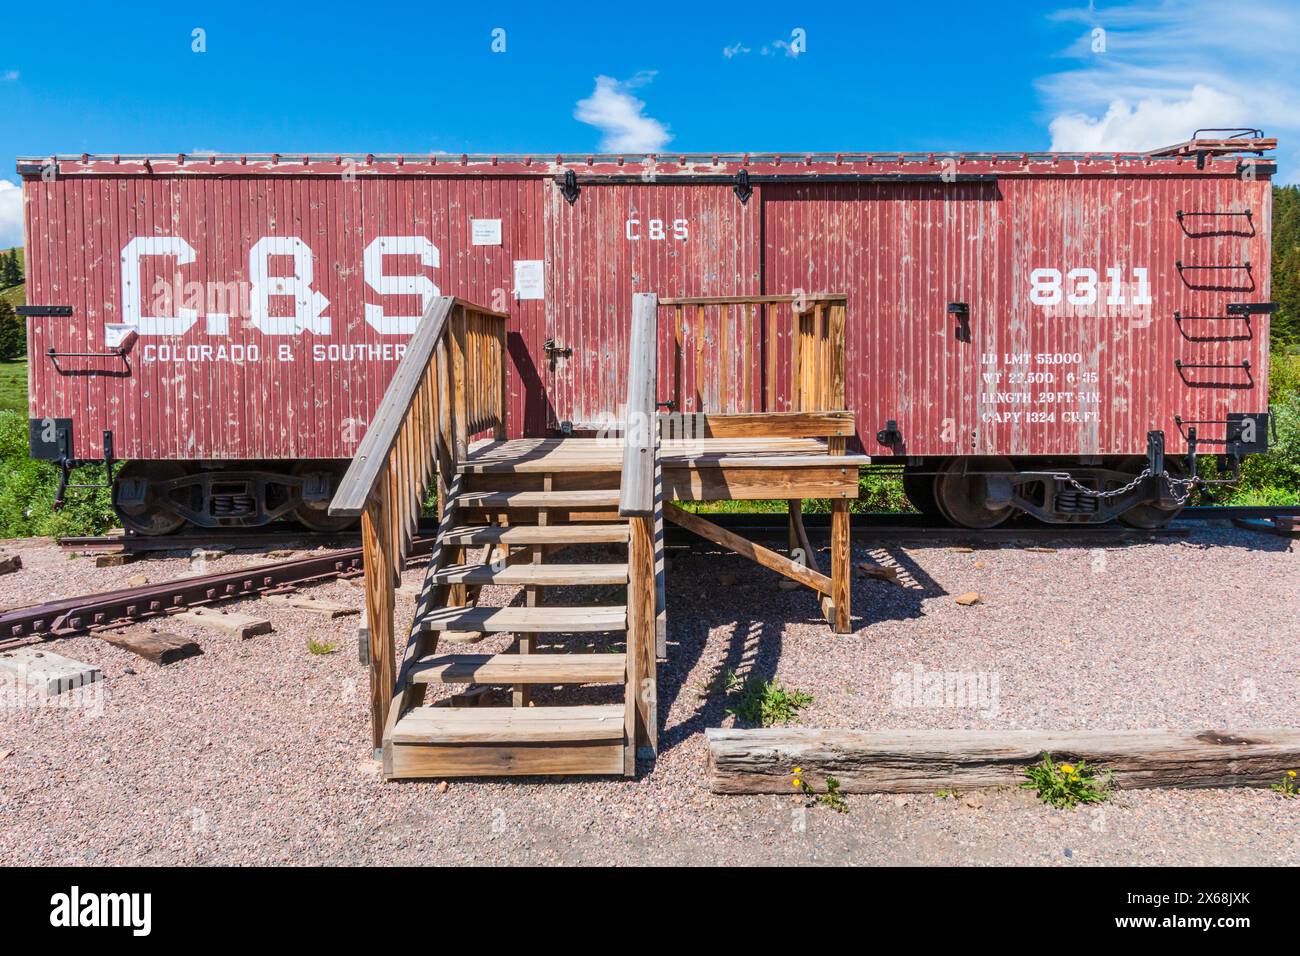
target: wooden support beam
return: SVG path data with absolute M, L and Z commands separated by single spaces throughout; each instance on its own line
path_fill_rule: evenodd
M 835 633 L 849 633 L 851 629 L 850 613 L 851 591 L 851 551 L 849 501 L 841 499 L 832 501 L 831 572 L 832 589 L 831 593 L 832 613 L 829 619 Z
M 1025 769 L 1049 752 L 1056 760 L 1084 761 L 1115 772 L 1115 785 L 1121 788 L 1262 786 L 1279 782 L 1287 771 L 1300 766 L 1300 729 L 1221 731 L 1122 730 L 1118 731 L 946 730 L 867 731 L 805 728 L 725 729 L 707 729 L 709 784 L 716 793 L 790 793 L 793 768 L 802 767 L 802 776 L 815 790 L 822 790 L 828 774 L 837 778 L 842 792 L 932 793 L 939 789 L 959 790 L 1019 786 Z
M 832 583 L 830 578 L 777 552 L 755 543 L 695 514 L 688 512 L 666 501 L 663 506 L 666 519 L 716 544 L 729 549 L 746 558 L 809 587 L 822 594 L 832 594 Z
M 817 573 L 822 573 L 816 551 L 811 544 L 802 517 L 802 500 L 790 498 L 787 502 L 788 514 L 788 530 L 791 554 L 796 560 L 800 560 Z M 819 606 L 824 617 L 828 622 L 833 623 L 834 609 L 832 597 L 828 594 L 819 594 Z

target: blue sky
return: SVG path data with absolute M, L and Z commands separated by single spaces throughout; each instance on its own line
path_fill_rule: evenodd
M 620 4 L 598 14 L 592 6 L 483 4 L 480 12 L 431 4 L 333 4 L 204 5 L 200 4 L 8 4 L 0 28 L 0 179 L 15 183 L 14 157 L 62 152 L 331 152 L 745 150 L 1135 149 L 1183 139 L 1196 126 L 1250 123 L 1282 137 L 1282 176 L 1294 179 L 1299 162 L 1300 124 L 1300 4 L 1275 0 L 1147 0 L 1118 4 L 928 2 L 908 5 Z M 20 236 L 18 191 L 0 182 L 0 248 Z M 193 52 L 193 30 L 203 29 L 207 52 Z M 492 52 L 496 29 L 504 30 L 505 53 Z

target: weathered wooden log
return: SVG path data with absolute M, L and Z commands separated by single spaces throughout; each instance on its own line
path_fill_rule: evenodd
M 102 633 L 98 635 L 105 642 L 132 652 L 162 666 L 203 653 L 199 645 L 190 639 L 168 632 L 144 632 L 136 631 L 117 634 Z
M 940 789 L 964 790 L 1013 786 L 1025 781 L 1024 770 L 1048 752 L 1057 760 L 1081 761 L 1115 772 L 1114 785 L 1121 788 L 1261 786 L 1279 782 L 1288 770 L 1300 769 L 1300 729 L 1221 731 L 1122 730 L 1116 731 L 942 730 L 859 731 L 830 729 L 778 728 L 745 730 L 708 728 L 710 789 L 718 793 L 790 793 L 793 768 L 802 767 L 802 778 L 819 790 L 828 774 L 839 780 L 842 792 L 933 792 Z

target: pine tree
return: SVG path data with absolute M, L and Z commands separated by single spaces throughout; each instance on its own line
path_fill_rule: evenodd
M 1278 303 L 1278 311 L 1272 316 L 1271 337 L 1273 346 L 1300 346 L 1300 187 L 1289 186 L 1274 188 L 1272 260 L 1272 300 Z
M 25 352 L 26 344 L 24 323 L 17 315 L 12 305 L 6 300 L 0 298 L 0 361 L 12 361 L 21 357 Z
M 7 252 L 0 254 L 0 288 L 8 288 L 19 284 L 23 281 L 21 269 L 18 262 L 16 249 L 12 249 Z

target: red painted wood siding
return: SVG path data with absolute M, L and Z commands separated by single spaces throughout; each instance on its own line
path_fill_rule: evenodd
M 365 162 L 354 176 L 340 175 L 340 162 L 109 160 L 62 161 L 56 179 L 25 175 L 29 303 L 73 306 L 73 318 L 30 318 L 32 416 L 73 417 L 76 455 L 99 458 L 102 431 L 110 429 L 121 458 L 246 459 L 349 457 L 396 366 L 403 334 L 379 331 L 365 321 L 366 305 L 405 315 L 419 312 L 420 296 L 379 292 L 365 282 L 365 249 L 379 237 L 415 237 L 437 248 L 437 267 L 422 266 L 412 250 L 383 259 L 388 274 L 424 276 L 439 290 L 510 311 L 510 430 L 539 435 L 564 420 L 586 425 L 605 419 L 623 400 L 628 313 L 633 292 L 654 290 L 664 296 L 846 291 L 848 295 L 848 397 L 865 451 L 882 455 L 874 436 L 889 418 L 899 422 L 908 455 L 1142 453 L 1150 429 L 1163 429 L 1173 450 L 1184 448 L 1176 418 L 1222 420 L 1227 413 L 1267 409 L 1267 316 L 1228 320 L 1227 303 L 1269 301 L 1270 183 L 1240 177 L 1235 159 L 1213 159 L 1199 172 L 1191 160 L 1018 158 L 961 160 L 958 183 L 908 178 L 942 168 L 934 158 L 774 159 L 753 166 L 754 192 L 743 204 L 731 188 L 739 159 L 659 161 L 650 182 L 608 157 L 577 164 L 582 192 L 571 206 L 558 189 L 561 161 Z M 195 250 L 192 263 L 146 256 L 138 277 L 147 316 L 155 283 L 240 284 L 226 333 L 208 331 L 206 302 L 184 335 L 143 335 L 125 357 L 47 359 L 44 352 L 104 352 L 104 325 L 123 320 L 122 249 L 137 237 L 180 237 Z M 328 300 L 329 328 L 275 336 L 249 323 L 250 250 L 263 237 L 298 238 L 309 248 L 314 290 Z M 702 328 L 687 322 L 681 376 L 684 411 L 726 404 L 718 383 L 761 380 L 760 349 L 733 315 L 710 311 Z M 1070 269 L 1092 269 L 1098 274 L 1097 302 L 1046 308 L 1030 301 L 1033 269 L 1058 269 L 1063 294 L 1072 290 Z M 258 347 L 258 361 L 157 361 L 160 347 L 177 350 Z M 1135 268 L 1146 269 L 1151 306 L 1107 305 L 1109 269 L 1119 269 L 1130 301 Z M 545 299 L 519 301 L 512 295 L 514 262 L 544 262 Z M 674 379 L 672 330 L 668 311 L 661 314 L 661 398 L 669 397 Z M 501 244 L 473 246 L 470 231 L 474 219 L 501 219 Z M 957 339 L 949 302 L 970 306 L 970 342 Z M 287 297 L 272 297 L 266 325 L 292 312 Z M 288 276 L 293 260 L 271 255 L 266 275 Z M 1054 372 L 1053 382 L 1015 383 L 1009 375 Z M 573 356 L 550 359 L 541 346 L 549 336 Z M 1178 212 L 1252 212 L 1246 217 L 1176 217 Z M 1226 366 L 1179 373 L 1174 360 Z M 348 352 L 386 348 L 377 358 L 348 358 Z M 1177 325 L 1173 314 L 1219 317 Z M 1250 262 L 1250 270 L 1192 270 Z M 1053 421 L 1029 421 L 1029 412 L 1056 413 Z

